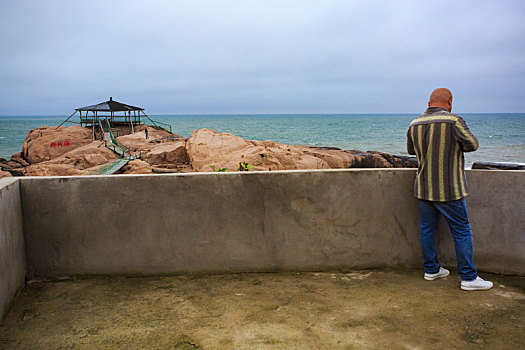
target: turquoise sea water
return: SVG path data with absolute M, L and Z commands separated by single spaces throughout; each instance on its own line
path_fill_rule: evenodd
M 170 124 L 174 133 L 189 137 L 193 129 L 208 128 L 221 132 L 228 132 L 246 139 L 261 140 L 274 140 L 280 143 L 338 147 L 342 149 L 374 150 L 406 156 L 405 143 L 406 129 L 416 114 L 373 114 L 283 115 L 274 114 L 270 115 L 162 115 L 150 116 L 155 120 Z M 480 149 L 476 152 L 466 154 L 467 167 L 476 161 L 489 161 L 525 163 L 525 113 L 514 114 L 462 114 L 470 129 L 479 139 Z M 20 117 L 0 116 L 0 157 L 9 159 L 12 154 L 20 151 L 28 130 L 42 126 L 52 126 L 60 124 L 67 116 L 26 116 Z

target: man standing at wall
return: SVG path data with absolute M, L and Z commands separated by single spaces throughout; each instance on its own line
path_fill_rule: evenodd
M 452 108 L 452 94 L 447 88 L 440 88 L 433 91 L 428 102 L 428 109 L 421 115 L 412 121 L 407 132 L 407 150 L 409 154 L 417 155 L 418 161 L 418 169 L 414 187 L 415 195 L 419 200 L 420 214 L 420 238 L 424 263 L 424 278 L 429 281 L 448 276 L 450 271 L 443 268 L 438 261 L 435 240 L 435 233 L 440 213 L 445 217 L 454 240 L 457 261 L 458 273 L 461 278 L 461 290 L 486 290 L 492 288 L 493 282 L 485 281 L 478 276 L 473 261 L 473 245 L 471 228 L 468 218 L 466 203 L 464 198 L 468 193 L 468 189 L 464 169 L 464 159 L 463 152 L 469 152 L 477 150 L 478 142 L 475 136 L 471 133 L 463 119 L 458 115 L 450 113 Z

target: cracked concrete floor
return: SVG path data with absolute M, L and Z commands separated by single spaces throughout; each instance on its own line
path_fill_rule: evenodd
M 525 277 L 502 276 L 491 274 L 479 274 L 495 282 L 495 288 L 485 292 L 467 292 L 459 290 L 459 278 L 455 273 L 443 280 L 424 281 L 420 270 L 361 270 L 342 272 L 266 273 L 190 276 L 142 277 L 105 277 L 57 282 L 36 282 L 28 285 L 0 328 L 0 348 L 11 349 L 326 349 L 375 349 L 382 348 L 405 349 L 525 349 Z

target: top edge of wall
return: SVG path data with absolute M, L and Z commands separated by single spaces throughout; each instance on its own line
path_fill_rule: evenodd
M 19 180 L 23 181 L 43 179 L 67 179 L 90 178 L 105 178 L 142 177 L 153 177 L 194 176 L 208 175 L 227 176 L 243 176 L 257 174 L 283 174 L 306 173 L 354 172 L 411 172 L 416 171 L 416 168 L 351 168 L 349 169 L 316 169 L 294 170 L 251 171 L 245 172 L 200 172 L 178 173 L 170 173 L 160 174 L 156 173 L 146 174 L 123 174 L 101 175 L 60 176 L 29 176 L 10 178 L 6 178 L 0 179 L 0 185 L 7 184 Z M 525 174 L 525 170 L 499 170 L 477 169 L 469 169 L 465 171 L 478 173 L 482 172 L 489 173 L 516 173 Z M 7 180 L 7 182 L 2 182 L 3 180 Z
M 105 178 L 109 177 L 113 178 L 120 177 L 153 177 L 176 176 L 196 176 L 203 175 L 234 176 L 257 174 L 277 174 L 300 173 L 317 173 L 340 172 L 373 172 L 384 171 L 388 172 L 401 171 L 415 171 L 417 168 L 352 168 L 350 169 L 316 169 L 294 170 L 276 170 L 268 171 L 226 172 L 199 172 L 177 173 L 170 173 L 160 174 L 156 173 L 146 174 L 123 174 L 101 175 L 90 175 L 68 176 L 30 176 L 18 177 L 22 180 L 47 179 L 83 178 Z

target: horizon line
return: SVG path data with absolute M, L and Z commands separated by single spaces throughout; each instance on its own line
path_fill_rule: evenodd
M 246 113 L 238 112 L 240 113 L 227 113 L 216 112 L 212 113 L 161 113 L 147 114 L 153 116 L 242 116 L 285 115 L 418 115 L 423 112 L 400 112 L 392 113 L 370 112 L 354 113 L 356 112 L 348 113 L 340 112 L 292 113 L 287 112 L 285 113 L 274 112 L 270 113 L 258 113 L 254 112 Z M 0 114 L 0 118 L 7 117 L 66 117 L 70 114 Z M 525 112 L 459 112 L 453 111 L 452 114 L 525 114 Z

